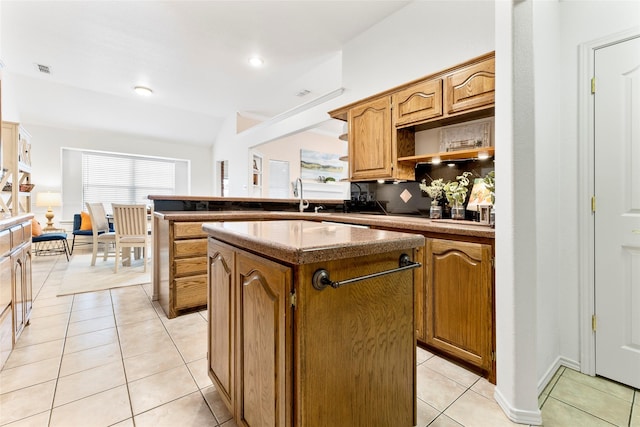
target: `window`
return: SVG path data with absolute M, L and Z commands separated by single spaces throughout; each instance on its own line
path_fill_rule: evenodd
M 76 172 L 63 172 L 63 207 L 73 209 L 68 214 L 76 213 L 84 209 L 86 203 L 103 202 L 106 212 L 111 213 L 111 203 L 138 204 L 152 204 L 147 198 L 150 195 L 164 195 L 187 194 L 189 170 L 189 161 L 185 160 L 96 151 L 63 149 L 63 171 L 78 171 Z

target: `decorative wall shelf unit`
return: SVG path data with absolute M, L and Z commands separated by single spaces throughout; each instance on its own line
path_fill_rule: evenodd
M 31 136 L 20 124 L 12 122 L 2 122 L 2 170 L 0 174 L 0 210 L 4 215 L 13 216 L 31 212 L 31 190 L 33 186 L 31 182 Z

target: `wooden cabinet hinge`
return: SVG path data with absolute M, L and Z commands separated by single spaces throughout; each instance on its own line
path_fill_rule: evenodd
M 591 94 L 595 94 L 596 88 L 596 86 L 595 77 L 592 77 L 591 82 Z
M 291 307 L 296 307 L 296 296 L 295 292 L 291 292 L 290 295 L 290 303 Z
M 595 332 L 596 332 L 597 326 L 597 319 L 595 314 L 593 315 L 592 316 L 592 331 Z
M 495 362 L 496 360 L 496 356 L 495 351 L 492 351 L 491 354 L 491 361 Z

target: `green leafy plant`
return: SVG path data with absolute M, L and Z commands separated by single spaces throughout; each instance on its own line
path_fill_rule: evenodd
M 490 192 L 491 200 L 492 204 L 495 204 L 495 171 L 490 171 L 483 179 L 483 181 L 486 189 Z
M 434 180 L 432 180 L 429 186 L 424 178 L 419 186 L 422 191 L 426 192 L 431 199 L 431 205 L 436 206 L 444 199 L 444 190 L 445 184 L 442 178 Z
M 450 205 L 454 206 L 458 206 L 464 204 L 468 190 L 469 181 L 468 176 L 472 175 L 472 172 L 465 172 L 461 175 L 456 177 L 456 181 L 451 181 L 446 183 L 444 187 L 445 196 Z

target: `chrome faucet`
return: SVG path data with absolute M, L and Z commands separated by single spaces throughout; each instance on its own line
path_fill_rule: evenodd
M 300 200 L 299 205 L 299 212 L 303 212 L 304 210 L 305 209 L 309 207 L 309 202 L 305 200 L 303 200 L 303 186 L 301 178 L 297 178 L 296 180 L 296 184 L 294 194 L 297 192 L 298 195 Z

